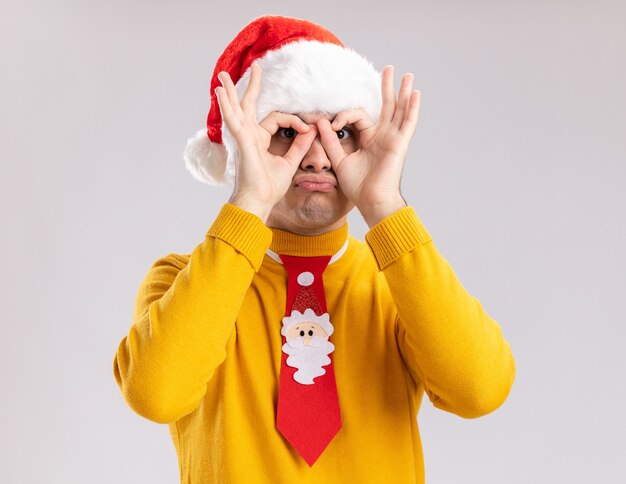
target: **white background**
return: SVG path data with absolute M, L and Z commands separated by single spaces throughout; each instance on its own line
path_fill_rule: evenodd
M 125 403 L 112 375 L 113 354 L 132 323 L 132 305 L 139 283 L 154 260 L 170 252 L 189 253 L 200 242 L 229 192 L 200 184 L 185 170 L 182 153 L 186 140 L 204 125 L 209 103 L 209 80 L 216 59 L 236 33 L 253 18 L 268 13 L 302 17 L 324 25 L 381 69 L 394 63 L 397 73 L 412 71 L 422 95 L 420 121 L 405 168 L 403 191 L 465 286 L 499 322 L 516 358 L 517 377 L 508 401 L 494 413 L 476 420 L 465 420 L 433 408 L 426 397 L 419 416 L 428 484 L 626 483 L 623 470 L 626 394 L 624 379 L 626 234 L 624 227 L 626 139 L 626 4 L 618 1 L 383 1 L 210 2 L 2 0 L 0 23 L 1 268 L 0 339 L 0 483 L 178 483 L 176 454 L 166 427 L 138 417 Z M 352 233 L 362 238 L 366 227 L 356 214 L 351 220 Z

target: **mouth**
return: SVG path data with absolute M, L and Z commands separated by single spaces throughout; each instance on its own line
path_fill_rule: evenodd
M 299 176 L 294 181 L 294 187 L 298 188 L 304 191 L 311 192 L 315 191 L 324 192 L 328 192 L 333 191 L 336 187 L 336 181 L 333 179 L 326 176 Z

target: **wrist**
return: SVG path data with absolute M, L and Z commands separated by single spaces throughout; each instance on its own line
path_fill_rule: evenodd
M 270 214 L 272 207 L 269 203 L 260 201 L 244 195 L 233 194 L 228 202 L 258 217 L 265 224 Z
M 361 206 L 356 205 L 364 219 L 370 229 L 372 228 L 384 219 L 399 210 L 407 206 L 406 200 L 399 194 L 397 196 L 383 202 Z

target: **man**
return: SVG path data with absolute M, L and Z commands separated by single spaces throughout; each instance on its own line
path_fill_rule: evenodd
M 212 81 L 212 102 L 205 129 L 187 144 L 186 165 L 199 179 L 213 184 L 234 180 L 233 194 L 191 255 L 170 254 L 154 263 L 138 291 L 133 325 L 115 354 L 114 374 L 126 400 L 137 413 L 156 422 L 168 423 L 179 458 L 182 483 L 264 483 L 301 482 L 334 483 L 424 482 L 423 458 L 416 417 L 424 391 L 436 407 L 469 418 L 485 415 L 504 403 L 516 374 L 512 355 L 497 323 L 486 314 L 479 301 L 466 292 L 415 213 L 399 193 L 402 168 L 418 119 L 420 92 L 412 89 L 413 76 L 404 75 L 396 97 L 391 66 L 377 73 L 368 61 L 345 47 L 326 29 L 305 21 L 281 17 L 261 17 L 244 28 L 218 60 Z M 348 236 L 346 216 L 355 205 L 370 228 L 365 243 Z

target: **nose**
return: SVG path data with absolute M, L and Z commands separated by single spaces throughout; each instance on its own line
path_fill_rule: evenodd
M 300 165 L 300 168 L 305 171 L 316 172 L 321 172 L 331 170 L 331 163 L 321 143 L 319 135 L 313 142 L 309 150 L 303 159 Z

